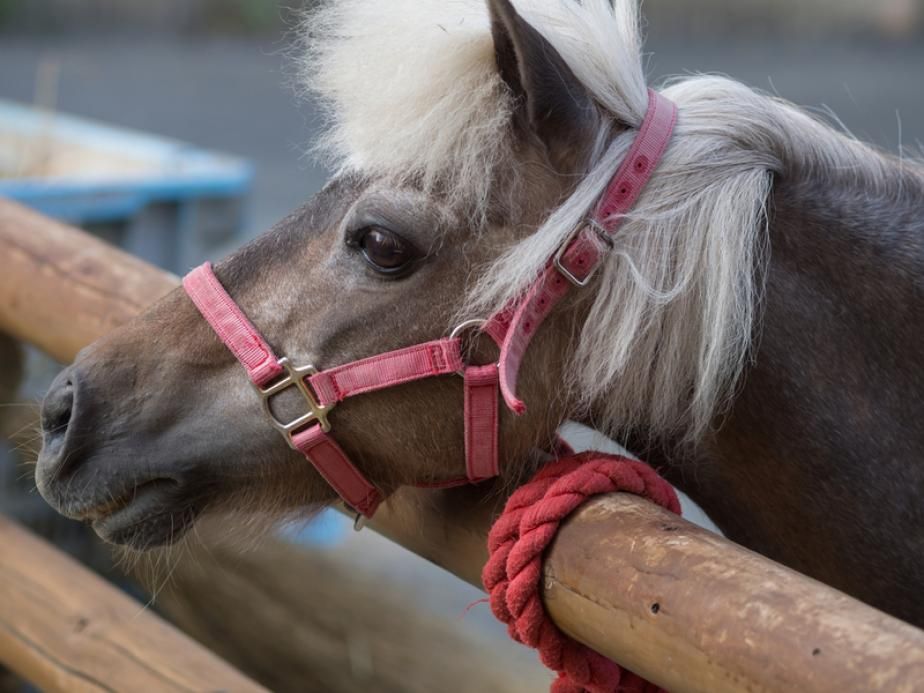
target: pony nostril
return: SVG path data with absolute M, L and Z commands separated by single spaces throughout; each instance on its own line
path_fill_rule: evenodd
M 68 452 L 73 435 L 69 434 L 73 428 L 76 415 L 78 383 L 73 369 L 69 368 L 58 375 L 51 385 L 43 401 L 41 411 L 42 447 L 37 463 L 36 478 L 40 490 L 52 483 L 65 473 L 65 464 L 74 469 L 79 463 L 76 457 Z
M 57 437 L 63 437 L 72 418 L 74 402 L 74 383 L 72 377 L 65 377 L 59 382 L 54 383 L 43 401 L 41 416 L 41 424 L 43 433 L 47 439 Z

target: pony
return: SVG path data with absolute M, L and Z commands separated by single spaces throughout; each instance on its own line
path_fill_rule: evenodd
M 660 86 L 680 110 L 671 144 L 591 281 L 558 304 L 526 351 L 518 384 L 526 413 L 500 412 L 500 490 L 533 471 L 566 418 L 588 424 L 641 455 L 702 506 L 728 537 L 919 626 L 924 624 L 924 464 L 924 361 L 920 347 L 924 333 L 924 165 L 875 150 L 778 98 L 718 76 L 690 76 Z M 591 212 L 636 136 L 648 103 L 638 10 L 632 0 L 340 0 L 323 4 L 305 20 L 298 70 L 303 86 L 325 109 L 328 124 L 316 148 L 337 173 L 314 199 L 214 268 L 219 281 L 280 354 L 325 368 L 448 334 L 452 327 L 493 314 L 518 299 Z M 296 516 L 337 500 L 335 493 L 305 459 L 280 441 L 238 365 L 183 291 L 176 291 L 135 320 L 84 350 L 52 385 L 42 407 L 43 447 L 35 473 L 40 493 L 63 515 L 90 522 L 103 539 L 142 550 L 178 541 L 203 514 Z M 351 399 L 330 415 L 337 441 L 385 497 L 402 485 L 443 484 L 464 475 L 462 379 L 446 375 Z M 467 361 L 489 365 L 498 355 L 486 334 L 465 332 Z M 280 417 L 300 411 L 289 392 L 272 404 Z

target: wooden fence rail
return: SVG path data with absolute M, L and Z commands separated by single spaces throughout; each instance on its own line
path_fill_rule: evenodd
M 225 691 L 256 693 L 265 689 L 247 679 L 222 660 L 66 555 L 0 516 L 0 662 L 48 693 L 76 693 L 110 691 L 190 692 Z
M 918 692 L 924 681 L 924 633 L 841 593 L 701 529 L 633 496 L 615 494 L 588 503 L 567 521 L 546 560 L 544 598 L 553 620 L 569 634 L 675 693 L 751 691 Z M 41 217 L 11 203 L 0 201 L 0 328 L 67 362 L 78 349 L 129 318 L 177 285 L 177 279 L 76 230 Z M 495 508 L 470 492 L 423 492 L 405 488 L 383 506 L 371 526 L 402 545 L 476 585 L 486 557 L 485 538 Z

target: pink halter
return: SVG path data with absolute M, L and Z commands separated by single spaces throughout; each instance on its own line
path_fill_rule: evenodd
M 465 365 L 461 350 L 461 339 L 456 335 L 404 348 L 320 371 L 311 366 L 295 367 L 286 358 L 278 359 L 272 349 L 221 285 L 208 262 L 186 275 L 182 284 L 199 311 L 246 370 L 263 403 L 266 415 L 292 448 L 303 454 L 341 498 L 361 516 L 371 517 L 382 500 L 382 494 L 353 463 L 331 435 L 330 411 L 344 399 L 429 377 L 463 374 L 466 478 L 429 486 L 444 487 L 481 481 L 498 475 L 498 385 L 508 407 L 517 414 L 525 413 L 525 405 L 516 395 L 517 375 L 521 361 L 538 327 L 573 286 L 585 287 L 599 267 L 625 214 L 633 207 L 666 150 L 677 119 L 676 105 L 650 89 L 647 114 L 630 150 L 611 181 L 591 219 L 573 232 L 522 298 L 489 319 L 482 329 L 501 347 L 499 363 L 482 366 Z M 279 421 L 270 409 L 270 399 L 293 386 L 303 395 L 307 412 L 291 421 Z

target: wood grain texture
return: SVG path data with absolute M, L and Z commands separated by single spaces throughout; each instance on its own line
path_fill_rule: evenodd
M 570 635 L 676 693 L 748 691 L 852 692 L 924 690 L 924 633 L 828 587 L 711 534 L 640 499 L 617 494 L 589 502 L 567 522 L 545 561 L 545 599 L 552 618 Z M 176 279 L 80 233 L 0 201 L 0 251 L 6 259 L 8 246 L 18 250 L 0 276 L 0 330 L 15 328 L 15 334 L 68 361 L 84 346 L 176 285 Z M 471 488 L 437 493 L 404 488 L 380 508 L 371 527 L 480 588 L 480 572 L 486 558 L 485 537 L 498 504 Z M 24 223 L 33 236 L 27 244 L 12 239 Z M 68 255 L 84 247 L 77 272 Z M 28 284 L 30 292 L 10 282 L 11 275 Z M 88 288 L 72 291 L 71 280 Z
M 588 503 L 571 516 L 559 532 L 545 565 L 545 599 L 549 613 L 561 628 L 578 639 L 594 641 L 597 650 L 654 679 L 670 690 L 721 693 L 743 691 L 884 691 L 902 693 L 924 690 L 924 633 L 846 595 L 732 543 L 633 495 L 613 494 Z
M 189 638 L 73 560 L 0 515 L 0 661 L 47 693 L 97 691 L 230 691 L 248 693 L 264 690 Z
M 9 201 L 0 201 L 0 330 L 38 347 L 61 362 L 71 362 L 78 350 L 132 317 L 178 284 L 176 277 L 86 234 Z

